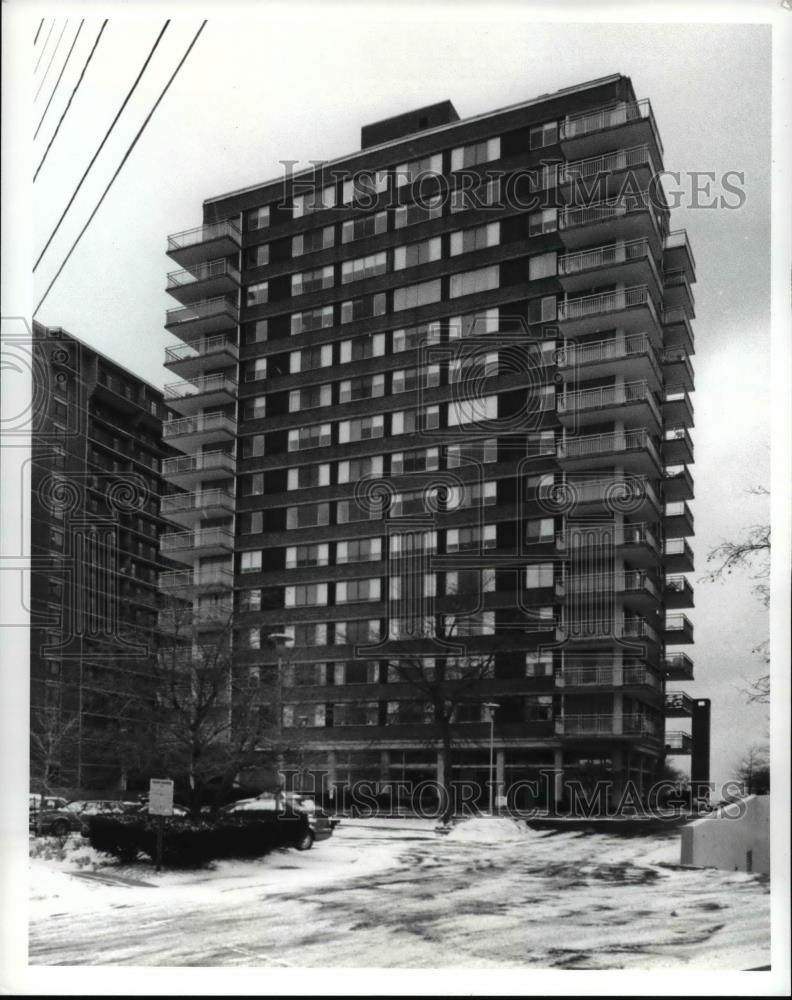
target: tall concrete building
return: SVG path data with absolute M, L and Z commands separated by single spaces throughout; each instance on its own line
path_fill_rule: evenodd
M 363 127 L 361 151 L 206 201 L 200 227 L 168 237 L 168 254 L 180 269 L 168 275 L 168 289 L 182 305 L 169 311 L 166 327 L 183 342 L 167 351 L 166 366 L 182 380 L 166 388 L 166 400 L 181 416 L 165 426 L 165 439 L 185 452 L 162 470 L 184 493 L 165 499 L 162 513 L 180 526 L 163 538 L 163 551 L 190 566 L 171 585 L 205 611 L 233 603 L 239 668 L 277 671 L 282 681 L 279 718 L 309 764 L 339 782 L 462 778 L 486 782 L 491 768 L 502 789 L 553 768 L 555 779 L 533 799 L 563 798 L 565 781 L 600 777 L 646 790 L 668 752 L 690 752 L 689 737 L 664 730 L 665 714 L 690 714 L 692 701 L 666 684 L 692 678 L 691 583 L 692 424 L 694 258 L 685 231 L 675 230 L 656 175 L 663 169 L 663 147 L 649 100 L 636 98 L 630 79 L 614 75 L 461 121 L 448 101 Z
M 161 463 L 166 451 L 162 441 L 162 425 L 167 412 L 161 392 L 61 328 L 33 324 L 34 391 L 31 478 L 31 683 L 32 779 L 34 784 L 46 770 L 49 784 L 63 788 L 109 789 L 123 784 L 128 758 L 123 738 L 153 693 L 152 664 L 156 641 L 159 575 L 163 568 L 158 539 L 164 524 L 160 517 Z

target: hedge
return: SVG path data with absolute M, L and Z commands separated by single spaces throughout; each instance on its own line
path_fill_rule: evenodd
M 255 817 L 222 817 L 216 820 L 200 820 L 172 817 L 164 820 L 162 862 L 169 867 L 194 867 L 216 859 L 261 857 L 278 848 L 296 846 L 310 830 L 306 814 L 286 809 L 279 813 L 259 814 Z M 96 815 L 88 820 L 88 835 L 91 846 L 99 851 L 111 854 L 122 860 L 133 860 L 141 852 L 154 860 L 156 856 L 157 830 L 158 820 L 149 816 L 114 816 Z

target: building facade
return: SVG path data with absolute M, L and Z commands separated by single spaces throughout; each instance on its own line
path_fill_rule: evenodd
M 552 769 L 554 778 L 526 800 L 563 799 L 565 782 L 604 777 L 620 790 L 628 779 L 645 792 L 669 752 L 690 752 L 681 732 L 665 734 L 665 714 L 690 714 L 690 698 L 666 686 L 694 676 L 689 656 L 692 554 L 692 371 L 695 261 L 685 232 L 674 230 L 657 175 L 664 169 L 662 144 L 649 101 L 637 99 L 629 78 L 612 76 L 466 120 L 446 102 L 363 127 L 361 152 L 204 202 L 202 226 L 168 238 L 168 253 L 181 269 L 168 275 L 168 289 L 182 305 L 168 313 L 166 327 L 183 342 L 167 352 L 166 365 L 183 380 L 165 391 L 179 418 L 165 426 L 165 439 L 185 452 L 163 470 L 182 493 L 165 499 L 162 513 L 181 527 L 163 538 L 163 552 L 188 564 L 181 578 L 197 607 L 232 606 L 240 667 L 277 672 L 282 687 L 278 716 L 307 770 L 325 772 L 331 781 L 497 780 L 500 792 Z
M 122 786 L 131 760 L 124 739 L 152 696 L 152 660 L 157 632 L 158 584 L 163 564 L 158 547 L 163 523 L 160 517 L 161 463 L 165 453 L 161 428 L 167 412 L 161 392 L 60 328 L 33 324 L 34 394 L 31 476 L 31 734 L 32 780 L 63 788 L 105 789 Z

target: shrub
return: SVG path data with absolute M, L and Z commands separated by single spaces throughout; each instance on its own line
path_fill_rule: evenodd
M 259 813 L 251 817 L 233 816 L 195 821 L 188 818 L 168 818 L 164 820 L 162 862 L 169 867 L 195 867 L 217 859 L 261 857 L 278 848 L 294 846 L 310 832 L 307 815 L 286 809 L 280 813 Z M 154 861 L 156 857 L 157 818 L 147 816 L 100 816 L 90 817 L 88 825 L 90 843 L 96 850 L 111 854 L 122 860 L 133 860 L 141 851 Z

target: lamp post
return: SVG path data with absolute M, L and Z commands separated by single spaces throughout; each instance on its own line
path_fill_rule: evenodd
M 483 705 L 489 710 L 490 726 L 489 768 L 489 814 L 494 817 L 494 711 L 500 707 L 499 703 L 489 702 Z
M 276 708 L 276 731 L 278 735 L 279 744 L 282 744 L 282 715 L 283 709 L 282 705 L 283 685 L 283 661 L 282 652 L 288 642 L 292 642 L 292 636 L 286 633 L 276 633 L 267 634 L 265 638 L 273 644 L 278 652 L 276 682 L 276 694 L 275 698 Z M 282 759 L 282 753 L 280 748 L 277 756 L 278 774 L 278 789 L 276 806 L 280 805 Z

